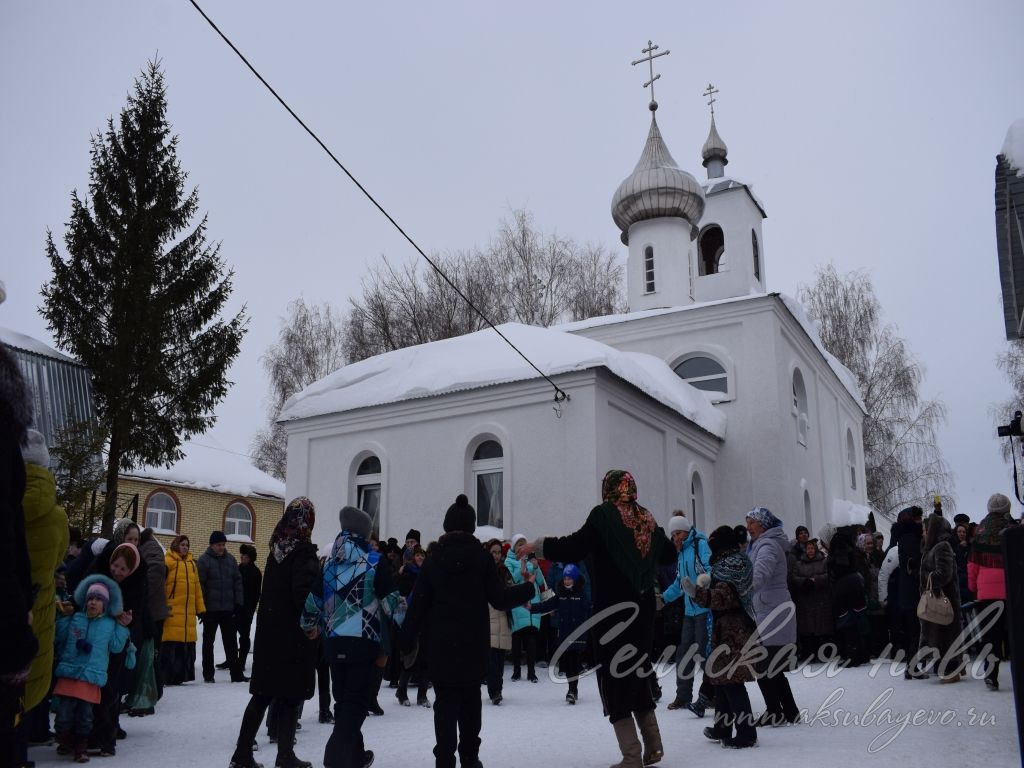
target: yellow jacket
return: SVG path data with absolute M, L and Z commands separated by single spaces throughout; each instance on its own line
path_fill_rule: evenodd
M 163 642 L 179 642 L 194 643 L 197 639 L 196 616 L 206 611 L 198 575 L 198 570 L 190 552 L 184 558 L 175 550 L 167 550 L 165 557 L 165 563 L 167 570 L 165 589 L 169 613 L 164 623 L 162 638 Z
M 30 709 L 42 701 L 48 691 L 52 676 L 56 611 L 54 575 L 67 550 L 69 540 L 68 519 L 62 507 L 56 505 L 55 479 L 48 469 L 32 464 L 26 464 L 26 489 L 23 501 L 26 540 L 31 566 L 32 584 L 38 588 L 32 611 L 33 617 L 32 629 L 39 643 L 39 650 L 32 664 L 25 690 L 25 710 Z

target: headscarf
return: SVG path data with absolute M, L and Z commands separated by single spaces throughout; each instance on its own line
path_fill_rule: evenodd
M 746 513 L 746 519 L 755 521 L 761 525 L 764 530 L 768 530 L 775 527 L 780 527 L 783 525 L 782 521 L 775 516 L 771 511 L 764 507 L 757 507 Z
M 637 488 L 634 478 L 627 470 L 609 470 L 602 481 L 602 497 L 605 503 L 616 505 L 624 525 L 632 532 L 633 542 L 641 558 L 646 558 L 651 548 L 651 537 L 657 525 L 650 512 L 636 502 L 637 496 Z M 628 504 L 627 510 L 623 511 L 619 504 Z
M 131 575 L 140 565 L 141 559 L 138 549 L 134 544 L 124 542 L 114 546 L 108 562 L 111 563 L 120 557 L 124 557 L 129 567 L 129 572 L 126 577 Z M 109 572 L 109 563 L 107 568 Z
M 756 618 L 752 602 L 753 592 L 753 567 L 749 558 L 737 548 L 722 553 L 711 565 L 711 583 L 724 582 L 732 585 L 744 610 L 756 624 Z
M 285 558 L 300 542 L 309 540 L 315 523 L 315 510 L 312 501 L 304 495 L 291 501 L 285 510 L 281 520 L 277 523 L 270 540 L 270 547 L 273 556 L 278 563 L 282 562 Z
M 110 541 L 117 545 L 121 544 L 124 541 L 128 531 L 133 526 L 140 531 L 141 538 L 141 528 L 130 518 L 125 517 L 114 520 L 113 528 Z

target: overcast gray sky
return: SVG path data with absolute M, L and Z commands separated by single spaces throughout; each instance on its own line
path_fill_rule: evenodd
M 517 206 L 531 209 L 539 226 L 582 241 L 601 242 L 626 257 L 608 210 L 612 193 L 639 157 L 648 127 L 646 68 L 629 66 L 650 38 L 672 54 L 658 60 L 659 125 L 677 162 L 697 176 L 709 117 L 701 93 L 710 80 L 720 90 L 716 120 L 730 151 L 729 174 L 751 183 L 767 208 L 763 249 L 769 290 L 794 293 L 822 263 L 869 271 L 887 315 L 928 370 L 923 394 L 943 398 L 950 410 L 940 443 L 956 477 L 960 508 L 979 520 L 990 492 L 1011 492 L 1008 468 L 1000 459 L 988 406 L 1010 392 L 994 361 L 1004 344 L 994 235 L 993 160 L 1012 121 L 1024 116 L 1024 5 L 1017 0 L 983 2 L 615 3 L 440 3 L 236 2 L 205 0 L 200 4 L 335 152 L 428 252 L 484 245 L 500 219 Z M 37 310 L 40 286 L 51 276 L 43 247 L 47 226 L 61 238 L 70 210 L 70 191 L 88 186 L 89 136 L 124 105 L 126 92 L 148 59 L 159 54 L 166 74 L 170 119 L 180 139 L 179 154 L 236 281 L 231 310 L 247 303 L 252 319 L 212 439 L 242 454 L 264 419 L 265 382 L 259 363 L 291 298 L 346 306 L 370 263 L 411 258 L 412 251 L 248 72 L 186 0 L 91 2 L 6 2 L 0 13 L 0 271 L 8 292 L 0 324 L 51 341 Z

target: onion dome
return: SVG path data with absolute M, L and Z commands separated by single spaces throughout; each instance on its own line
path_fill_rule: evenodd
M 637 222 L 654 218 L 671 217 L 683 218 L 695 226 L 702 216 L 705 204 L 704 192 L 701 186 L 693 176 L 678 167 L 664 142 L 653 113 L 652 122 L 645 146 L 638 162 L 632 173 L 621 182 L 613 197 L 611 209 L 613 220 L 621 231 L 621 241 L 628 245 L 628 232 L 631 225 Z
M 702 148 L 703 167 L 707 168 L 710 162 L 716 159 L 720 161 L 723 166 L 728 163 L 727 154 L 727 146 L 720 136 L 717 130 L 713 114 L 711 120 L 711 125 L 708 137 Z

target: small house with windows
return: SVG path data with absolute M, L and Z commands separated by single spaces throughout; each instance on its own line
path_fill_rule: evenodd
M 151 527 L 165 547 L 177 534 L 189 535 L 195 557 L 205 551 L 211 533 L 218 529 L 226 533 L 230 550 L 237 556 L 241 543 L 255 543 L 261 559 L 266 555 L 266 544 L 284 509 L 284 483 L 253 467 L 249 459 L 216 446 L 211 437 L 203 436 L 203 443 L 187 442 L 181 447 L 186 456 L 169 467 L 144 467 L 120 474 L 119 493 L 138 494 L 138 522 L 141 527 Z
M 824 349 L 814 326 L 794 299 L 767 291 L 762 226 L 766 210 L 748 184 L 726 176 L 727 150 L 713 119 L 702 156 L 708 179 L 703 183 L 677 165 L 662 138 L 652 103 L 651 127 L 638 164 L 612 196 L 612 217 L 628 250 L 626 276 L 630 312 L 548 328 L 509 324 L 498 327 L 515 349 L 490 330 L 382 354 L 342 368 L 289 399 L 280 415 L 288 436 L 288 491 L 334 507 L 356 503 L 371 513 L 381 536 L 398 536 L 415 526 L 427 541 L 441 535 L 444 512 L 458 493 L 467 493 L 478 514 L 479 536 L 540 535 L 573 531 L 600 497 L 600 479 L 609 468 L 628 469 L 637 479 L 641 501 L 664 525 L 674 509 L 684 509 L 700 530 L 739 523 L 752 506 L 769 506 L 791 531 L 800 523 L 815 531 L 826 521 L 846 523 L 854 513 L 866 518 L 863 443 L 864 408 L 854 376 Z M 317 529 L 317 541 L 329 542 L 337 530 Z

